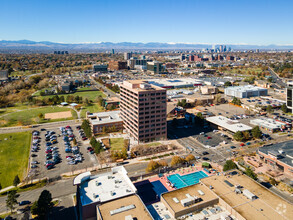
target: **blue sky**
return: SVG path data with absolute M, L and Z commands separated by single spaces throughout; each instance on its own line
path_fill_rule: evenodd
M 240 44 L 238 43 L 265 45 L 270 44 L 293 44 L 293 17 L 292 12 L 293 0 L 163 0 L 0 0 L 0 40 L 16 40 L 25 39 L 37 41 L 47 41 L 73 43 L 84 42 L 160 42 L 207 43 L 223 43 Z

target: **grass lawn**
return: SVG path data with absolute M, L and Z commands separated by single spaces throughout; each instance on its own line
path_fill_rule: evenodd
M 54 107 L 49 106 L 51 107 L 46 107 L 34 108 L 16 112 L 11 113 L 7 115 L 0 117 L 0 120 L 3 120 L 7 122 L 2 124 L 0 127 L 4 127 L 13 126 L 19 125 L 19 121 L 21 121 L 23 125 L 35 124 L 40 123 L 52 122 L 56 121 L 65 120 L 63 119 L 54 119 L 52 120 L 38 119 L 38 115 L 41 113 L 44 115 L 46 113 L 69 111 L 70 109 L 66 107 L 59 107 L 53 106 Z M 66 120 L 74 119 L 72 116 L 71 118 L 67 118 Z
M 84 98 L 82 99 L 88 98 L 90 100 L 95 101 L 98 96 L 100 95 L 105 98 L 107 96 L 101 91 L 86 91 L 84 92 L 77 92 L 69 94 L 61 94 L 57 96 L 61 97 L 59 96 L 64 96 L 65 100 L 68 95 L 79 96 Z M 50 95 L 48 96 L 38 96 L 41 98 L 51 98 L 56 95 Z
M 86 117 L 86 112 L 88 111 L 92 113 L 100 112 L 104 111 L 104 107 L 101 106 L 101 105 L 94 103 L 92 103 L 88 106 L 83 106 L 81 112 L 81 117 L 84 118 Z
M 110 141 L 111 150 L 122 150 L 124 147 L 124 138 L 111 138 Z
M 3 188 L 13 185 L 13 179 L 17 174 L 21 180 L 26 174 L 28 162 L 30 148 L 31 138 L 31 132 L 21 132 L 17 133 L 0 134 L 0 182 Z M 7 138 L 7 140 L 3 139 Z

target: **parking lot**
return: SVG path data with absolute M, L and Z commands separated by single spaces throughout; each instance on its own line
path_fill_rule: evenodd
M 204 107 L 197 107 L 197 109 L 203 111 L 207 111 L 211 112 L 215 115 L 221 115 L 230 117 L 234 115 L 245 114 L 245 109 L 240 107 L 235 106 L 230 104 L 222 104 L 220 105 L 216 105 Z
M 226 135 L 222 133 L 218 132 L 213 132 L 216 130 L 208 132 L 193 136 L 194 138 L 202 144 L 208 147 L 216 147 L 220 145 L 221 144 L 227 144 L 231 143 L 231 138 L 230 138 Z
M 49 130 L 45 129 L 38 130 L 39 134 L 38 136 L 40 140 L 38 145 L 39 149 L 37 152 L 31 152 L 30 161 L 30 171 L 28 176 L 32 179 L 39 178 L 47 177 L 51 178 L 56 177 L 64 173 L 86 168 L 91 167 L 97 165 L 96 159 L 94 155 L 87 152 L 88 140 L 84 141 L 81 138 L 76 128 L 77 127 L 72 127 L 72 133 L 76 139 L 79 152 L 81 156 L 81 161 L 80 162 L 68 164 L 70 160 L 65 156 L 74 156 L 73 152 L 75 148 L 74 149 L 71 142 L 72 151 L 67 153 L 65 151 L 66 148 L 62 133 L 60 128 L 50 128 Z M 45 135 L 50 132 L 53 134 L 50 136 L 56 136 L 56 143 L 46 147 L 47 142 L 51 142 L 51 139 L 46 141 Z M 57 163 L 53 165 L 49 170 L 46 166 L 46 161 L 52 161 L 58 155 L 61 161 L 56 160 Z M 51 152 L 52 158 L 50 156 L 46 159 L 49 147 Z M 37 161 L 36 165 L 33 161 Z

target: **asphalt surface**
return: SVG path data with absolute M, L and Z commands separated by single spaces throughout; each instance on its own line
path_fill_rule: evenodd
M 48 129 L 45 131 L 41 131 L 38 129 L 40 133 L 39 137 L 41 138 L 40 146 L 40 150 L 37 152 L 32 152 L 30 153 L 38 156 L 36 157 L 30 157 L 30 161 L 34 160 L 39 161 L 38 168 L 32 168 L 30 173 L 34 178 L 32 179 L 47 177 L 51 178 L 56 177 L 64 173 L 71 172 L 78 170 L 98 165 L 95 156 L 88 153 L 86 147 L 90 145 L 86 144 L 88 141 L 82 141 L 76 128 L 72 126 L 73 132 L 77 140 L 79 148 L 83 158 L 83 162 L 73 165 L 67 164 L 66 156 L 72 156 L 72 153 L 65 153 L 65 146 L 63 141 L 63 137 L 59 128 L 59 127 L 52 129 Z M 46 131 L 54 131 L 56 134 L 58 143 L 50 146 L 57 147 L 61 159 L 60 163 L 55 165 L 53 169 L 47 170 L 45 166 L 46 156 L 46 144 L 45 137 Z
M 281 78 L 276 74 L 278 73 L 275 73 L 273 69 L 270 67 L 268 69 L 272 77 L 276 84 L 277 84 L 282 87 L 286 87 L 287 86 L 286 83 L 283 82 Z

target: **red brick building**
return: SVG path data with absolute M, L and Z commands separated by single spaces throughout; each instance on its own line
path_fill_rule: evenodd
M 108 69 L 113 70 L 118 70 L 127 69 L 127 62 L 125 61 L 117 61 L 111 60 L 113 61 L 109 61 Z

